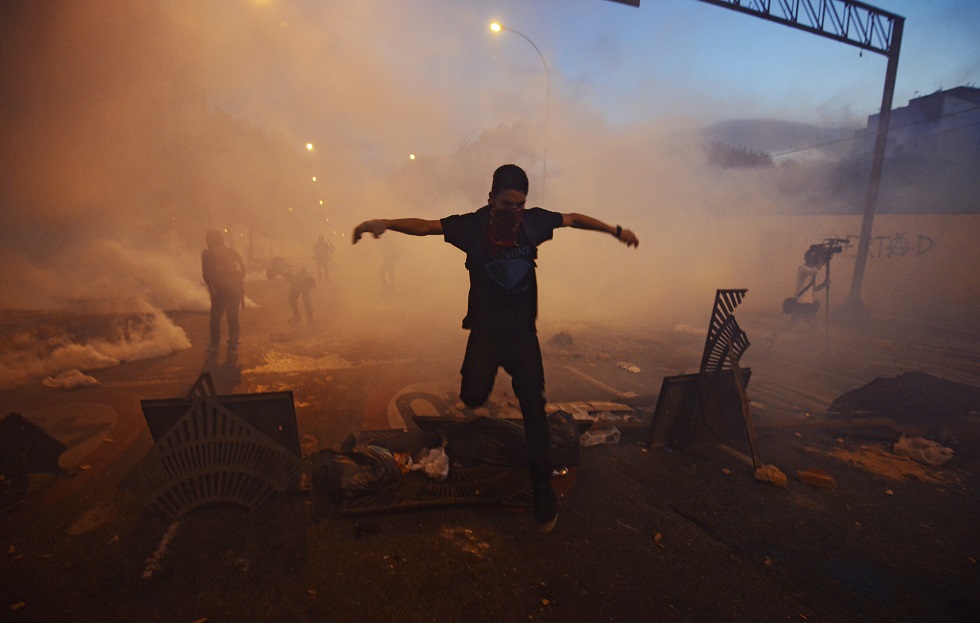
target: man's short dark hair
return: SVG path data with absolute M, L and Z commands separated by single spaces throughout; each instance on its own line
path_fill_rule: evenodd
M 491 190 L 494 194 L 513 189 L 521 192 L 527 195 L 529 187 L 528 177 L 522 168 L 513 164 L 505 164 L 496 169 L 493 175 L 492 187 Z

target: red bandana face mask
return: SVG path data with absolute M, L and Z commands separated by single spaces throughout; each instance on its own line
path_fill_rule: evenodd
M 524 217 L 524 208 L 501 208 L 491 207 L 489 219 L 488 240 L 493 246 L 511 248 L 517 246 L 517 235 Z

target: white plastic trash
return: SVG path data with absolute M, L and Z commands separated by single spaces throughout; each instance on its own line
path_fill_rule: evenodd
M 428 476 L 438 481 L 443 481 L 448 477 L 449 469 L 449 461 L 447 455 L 442 447 L 430 449 L 425 455 L 419 459 L 418 463 L 415 463 L 410 466 L 410 470 L 422 470 Z
M 895 454 L 907 457 L 932 467 L 938 467 L 953 458 L 953 450 L 943 446 L 934 441 L 920 437 L 914 437 L 910 438 L 903 435 L 894 446 Z
M 603 444 L 615 444 L 619 442 L 622 433 L 615 427 L 605 427 L 597 429 L 593 427 L 581 434 L 580 439 L 580 445 L 586 447 Z

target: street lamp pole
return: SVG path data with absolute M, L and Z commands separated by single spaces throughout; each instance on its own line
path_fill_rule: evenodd
M 547 152 L 549 137 L 550 107 L 550 75 L 547 63 L 543 55 L 537 45 L 526 35 L 512 28 L 504 26 L 497 22 L 490 24 L 490 29 L 494 32 L 499 32 L 505 29 L 519 36 L 528 42 L 534 49 L 537 53 L 543 65 L 546 77 L 546 99 L 545 122 L 545 136 L 543 153 L 542 198 L 542 203 L 544 203 L 546 188 L 547 164 Z

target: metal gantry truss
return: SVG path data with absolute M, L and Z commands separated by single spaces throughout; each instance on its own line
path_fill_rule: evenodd
M 895 23 L 900 17 L 860 2 L 851 0 L 701 0 L 700 1 L 745 13 L 856 46 L 863 49 L 886 55 L 890 55 L 895 39 Z
M 887 59 L 886 73 L 863 219 L 850 293 L 841 311 L 841 318 L 849 322 L 865 323 L 871 318 L 861 300 L 861 289 L 869 251 L 872 228 L 880 185 L 905 18 L 885 11 L 856 0 L 775 0 L 704 0 L 699 1 L 752 15 L 884 55 Z

